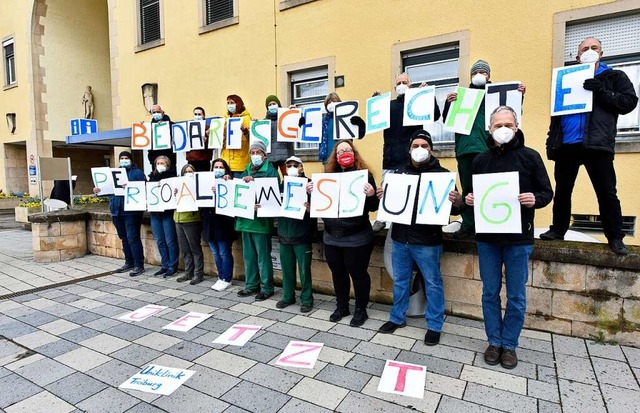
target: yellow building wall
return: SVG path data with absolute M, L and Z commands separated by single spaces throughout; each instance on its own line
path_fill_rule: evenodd
M 112 130 L 111 88 L 109 52 L 108 13 L 107 0 L 57 0 L 48 2 L 47 13 L 44 20 L 45 30 L 44 42 L 45 54 L 42 61 L 46 71 L 45 75 L 48 130 L 44 134 L 46 140 L 64 140 L 70 133 L 70 119 L 84 118 L 84 106 L 81 102 L 86 86 L 91 86 L 94 97 L 94 117 L 98 122 L 99 130 Z
M 405 0 L 401 2 L 384 0 L 320 0 L 278 12 L 278 0 L 239 0 L 239 24 L 198 36 L 198 2 L 177 5 L 174 1 L 163 0 L 164 46 L 136 53 L 136 12 L 134 2 L 118 1 L 112 11 L 117 27 L 115 69 L 119 72 L 117 116 L 124 126 L 148 116 L 142 104 L 140 88 L 143 83 L 155 82 L 159 83 L 159 102 L 173 119 L 191 118 L 191 108 L 197 105 L 205 106 L 208 116 L 224 113 L 226 95 L 233 93 L 241 95 L 254 118 L 264 117 L 264 99 L 268 94 L 281 92 L 287 86 L 281 84 L 283 66 L 331 57 L 335 59 L 335 75 L 345 75 L 345 86 L 336 90 L 344 100 L 358 100 L 363 104 L 374 90 L 390 91 L 396 71 L 392 49 L 396 44 L 459 32 L 468 32 L 469 64 L 480 58 L 491 63 L 493 81 L 520 80 L 528 86 L 524 105 L 523 127 L 527 145 L 539 151 L 545 159 L 544 147 L 549 121 L 550 84 L 554 43 L 554 15 L 560 12 L 612 2 L 599 0 L 574 0 L 559 2 L 498 0 L 482 3 L 480 10 L 469 2 Z M 624 215 L 640 217 L 640 199 L 633 187 L 633 165 L 640 161 L 640 154 L 617 154 L 616 159 L 619 192 Z M 573 199 L 573 212 L 598 214 L 597 203 L 586 174 L 581 172 Z M 357 144 L 379 182 L 381 174 L 382 138 L 381 133 L 368 136 Z M 547 226 L 551 220 L 551 206 L 537 212 L 536 226 Z M 460 68 L 460 84 L 469 83 L 469 66 Z M 451 170 L 456 170 L 455 158 L 446 158 L 441 163 Z M 547 161 L 546 166 L 553 183 L 553 163 Z M 306 171 L 319 171 L 319 164 L 309 164 Z M 640 237 L 626 239 L 633 244 L 640 244 Z

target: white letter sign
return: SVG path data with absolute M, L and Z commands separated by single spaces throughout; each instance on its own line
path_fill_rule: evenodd
M 223 333 L 217 338 L 212 343 L 218 344 L 239 346 L 243 346 L 260 330 L 261 326 L 257 325 L 245 325 L 237 324 L 232 326 Z
M 590 112 L 592 109 L 593 92 L 584 89 L 583 85 L 585 80 L 594 77 L 595 69 L 595 63 L 589 63 L 557 68 L 553 68 L 551 87 L 551 116 L 565 115 L 577 113 Z
M 323 343 L 315 343 L 295 341 L 290 341 L 278 359 L 275 364 L 277 365 L 289 367 L 313 369 L 323 347 Z
M 378 390 L 380 392 L 397 394 L 410 397 L 423 399 L 424 393 L 426 378 L 426 367 L 418 365 L 390 360 L 387 360 L 379 383 Z
M 520 204 L 518 200 L 519 190 L 519 177 L 518 172 L 504 172 L 506 173 L 480 174 L 472 176 L 474 192 L 474 213 L 476 233 L 521 233 L 522 229 Z

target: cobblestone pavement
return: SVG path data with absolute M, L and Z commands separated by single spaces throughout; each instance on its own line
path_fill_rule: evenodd
M 486 345 L 482 322 L 447 316 L 440 346 L 424 346 L 424 319 L 408 319 L 408 326 L 391 335 L 378 334 L 376 329 L 388 319 L 389 306 L 374 303 L 368 311 L 370 318 L 361 329 L 348 326 L 349 316 L 337 324 L 327 320 L 335 307 L 334 297 L 317 295 L 313 312 L 301 315 L 298 304 L 279 311 L 275 306 L 280 293 L 265 302 L 254 302 L 252 297 L 238 298 L 239 284 L 222 293 L 211 290 L 212 278 L 194 287 L 145 274 L 134 279 L 124 275 L 106 275 L 0 300 L 0 411 L 5 412 L 223 412 L 396 412 L 409 411 L 470 413 L 496 411 L 527 412 L 637 412 L 640 405 L 640 349 L 614 345 L 605 345 L 582 339 L 524 330 L 518 352 L 520 363 L 513 371 L 486 365 L 481 357 Z M 0 232 L 1 271 L 12 280 L 46 269 L 48 284 L 57 283 L 54 273 L 67 278 L 80 271 L 88 275 L 118 268 L 120 261 L 92 255 L 52 267 L 33 264 L 29 259 L 29 242 L 18 242 L 21 234 Z M 195 375 L 168 397 L 117 387 L 149 363 L 197 371 Z M 376 391 L 386 359 L 424 365 L 427 370 L 424 398 L 416 399 Z M 325 343 L 314 369 L 297 369 L 275 366 L 275 360 L 291 340 Z M 261 330 L 243 347 L 212 344 L 213 340 L 235 323 L 261 325 Z M 213 314 L 210 318 L 187 332 L 163 330 L 164 325 L 191 311 Z M 148 303 L 169 307 L 164 311 L 133 325 L 117 318 Z M 9 250 L 27 248 L 21 255 Z M 31 272 L 23 267 L 32 264 Z

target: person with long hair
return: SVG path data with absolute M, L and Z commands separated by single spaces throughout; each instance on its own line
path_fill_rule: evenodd
M 227 110 L 225 114 L 225 140 L 220 157 L 229 165 L 234 177 L 240 177 L 246 165 L 250 163 L 249 148 L 249 135 L 251 116 L 249 111 L 247 110 L 241 97 L 232 93 L 232 95 L 227 96 Z M 229 118 L 241 117 L 242 144 L 240 149 L 231 149 L 227 148 L 227 123 Z
M 368 182 L 363 185 L 362 190 L 366 193 L 366 198 L 363 212 L 360 216 L 344 218 L 323 218 L 324 224 L 323 240 L 325 257 L 331 271 L 337 303 L 336 309 L 330 317 L 330 321 L 336 322 L 350 314 L 349 305 L 349 294 L 351 282 L 353 282 L 355 297 L 355 311 L 349 325 L 356 327 L 362 326 L 368 318 L 366 308 L 369 302 L 371 280 L 367 270 L 373 249 L 374 234 L 369 218 L 369 213 L 378 210 L 379 200 L 376 196 L 376 185 L 371 173 L 368 173 Z M 358 152 L 351 140 L 341 140 L 336 142 L 325 166 L 325 172 L 336 173 L 368 169 L 367 165 Z M 306 186 L 309 191 L 313 191 L 313 181 Z
M 229 287 L 232 283 L 234 260 L 232 253 L 232 245 L 238 236 L 234 229 L 235 219 L 227 216 L 215 214 L 215 208 L 201 208 L 203 220 L 203 235 L 212 252 L 216 266 L 218 275 L 218 279 L 211 288 L 216 291 L 223 291 Z M 212 168 L 216 179 L 222 179 L 226 176 L 231 177 L 232 173 L 228 164 L 221 158 L 213 159 Z M 215 191 L 215 185 L 212 189 Z
M 177 278 L 176 282 L 184 282 L 190 280 L 191 285 L 198 284 L 203 281 L 204 269 L 204 259 L 201 244 L 202 223 L 199 211 L 180 212 L 174 211 L 174 217 L 180 250 L 183 256 L 185 273 L 181 277 Z M 196 170 L 194 166 L 190 164 L 183 165 L 180 175 L 184 177 L 192 177 Z M 175 188 L 174 195 L 177 195 L 179 189 Z
M 172 276 L 177 272 L 179 257 L 179 251 L 175 226 L 173 210 L 166 210 L 161 212 L 150 212 L 150 220 L 152 232 L 158 248 L 161 258 L 161 268 L 153 275 L 156 276 L 162 275 L 166 278 Z M 171 161 L 167 156 L 161 155 L 156 158 L 153 166 L 153 170 L 148 177 L 149 182 L 159 182 L 163 179 L 171 178 L 176 176 L 175 169 L 171 167 Z

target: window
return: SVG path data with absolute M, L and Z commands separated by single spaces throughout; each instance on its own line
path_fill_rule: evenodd
M 604 63 L 618 70 L 624 71 L 635 86 L 636 94 L 640 95 L 640 30 L 640 13 L 619 16 L 600 18 L 596 20 L 568 23 L 565 32 L 565 40 L 564 61 L 566 65 L 576 63 L 575 59 L 580 42 L 587 37 L 597 37 L 602 43 L 604 54 L 602 59 Z M 638 136 L 640 132 L 640 110 L 638 106 L 630 113 L 618 118 L 618 141 Z
M 329 92 L 329 88 L 328 67 L 324 67 L 316 68 L 290 73 L 290 101 L 300 108 L 323 103 L 325 98 Z M 296 143 L 296 150 L 317 150 L 319 144 L 300 143 Z
M 14 50 L 14 40 L 15 39 L 11 38 L 2 42 L 4 60 L 5 74 L 5 86 L 9 86 L 16 83 L 15 63 Z
M 572 221 L 569 229 L 582 232 L 602 232 L 603 230 L 602 220 L 600 215 L 582 214 L 571 214 Z M 636 221 L 636 217 L 630 216 L 623 216 L 622 231 L 627 236 L 633 237 L 635 233 Z
M 205 25 L 209 25 L 223 20 L 233 18 L 234 16 L 234 0 L 205 0 Z
M 443 45 L 415 51 L 402 52 L 402 68 L 409 76 L 414 86 L 425 82 L 436 87 L 436 100 L 441 111 L 443 111 L 447 94 L 455 92 L 459 81 L 459 44 Z M 435 144 L 443 144 L 448 145 L 453 144 L 455 137 L 454 133 L 443 130 L 443 118 L 426 128 L 431 134 Z
M 144 45 L 162 39 L 161 22 L 161 7 L 160 0 L 139 0 L 140 7 L 139 12 L 140 35 L 139 42 L 140 45 Z

